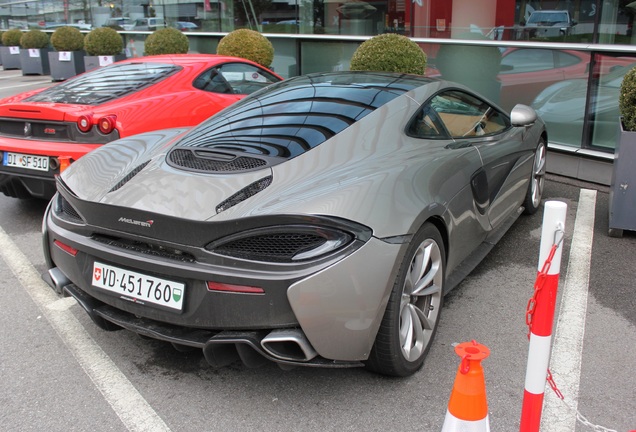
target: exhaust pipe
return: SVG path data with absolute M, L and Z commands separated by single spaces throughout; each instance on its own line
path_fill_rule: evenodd
M 64 293 L 64 287 L 72 283 L 57 266 L 48 270 L 48 273 L 52 283 L 52 286 L 58 294 L 63 295 Z
M 302 331 L 299 329 L 281 329 L 274 330 L 262 339 L 261 346 L 267 353 L 276 358 L 284 360 L 306 362 L 311 360 L 317 356 L 317 352 L 313 348 Z

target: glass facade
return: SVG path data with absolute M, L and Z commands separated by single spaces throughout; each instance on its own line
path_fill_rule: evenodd
M 432 38 L 457 38 L 468 32 L 478 32 L 491 39 L 506 41 L 524 41 L 531 40 L 590 43 L 632 44 L 632 28 L 636 7 L 628 0 L 376 0 L 110 0 L 0 0 L 0 28 L 47 26 L 63 23 L 91 25 L 95 27 L 113 24 L 127 30 L 150 30 L 165 25 L 174 26 L 184 31 L 227 32 L 240 27 L 251 27 L 265 33 L 329 34 L 338 35 L 374 35 L 387 32 L 397 32 L 411 37 Z
M 517 102 L 534 106 L 547 123 L 551 147 L 583 149 L 609 154 L 614 151 L 618 126 L 618 91 L 622 77 L 636 62 L 636 42 L 632 30 L 636 9 L 636 2 L 627 0 L 258 0 L 0 0 L 0 29 L 19 28 L 53 29 L 62 24 L 70 24 L 86 31 L 96 27 L 111 26 L 121 31 L 125 38 L 129 55 L 142 55 L 144 38 L 159 27 L 172 26 L 188 33 L 191 52 L 214 53 L 219 40 L 226 33 L 238 28 L 251 28 L 266 34 L 275 46 L 274 70 L 284 77 L 314 72 L 348 70 L 350 57 L 362 41 L 374 35 L 390 32 L 412 37 L 428 55 L 427 76 L 437 76 L 462 83 L 480 92 L 509 111 Z

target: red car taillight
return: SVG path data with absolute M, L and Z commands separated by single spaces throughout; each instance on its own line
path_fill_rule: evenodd
M 84 115 L 80 116 L 77 122 L 78 127 L 80 131 L 85 133 L 89 132 L 92 127 L 92 116 L 88 115 Z
M 260 287 L 248 286 L 243 286 L 210 281 L 207 281 L 207 287 L 209 291 L 217 291 L 234 293 L 253 294 L 264 294 L 264 290 Z
M 109 134 L 110 133 L 115 129 L 116 121 L 116 116 L 112 115 L 110 115 L 100 118 L 100 119 L 98 123 L 98 127 L 101 133 L 105 134 Z
M 67 253 L 74 257 L 78 254 L 78 250 L 56 239 L 55 241 L 54 239 L 54 244 Z

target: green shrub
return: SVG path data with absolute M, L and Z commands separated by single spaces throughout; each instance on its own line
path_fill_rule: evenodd
M 79 51 L 83 49 L 84 45 L 84 35 L 77 28 L 71 27 L 58 27 L 51 36 L 51 44 L 56 51 Z
M 427 57 L 423 50 L 414 42 L 407 37 L 401 35 L 390 33 L 376 36 L 364 42 L 357 48 L 352 57 L 350 68 L 353 71 L 374 71 L 406 73 L 424 75 L 426 67 Z
M 148 36 L 145 41 L 144 48 L 146 55 L 175 54 L 184 54 L 188 52 L 189 48 L 188 37 L 176 28 L 169 27 L 157 30 Z
M 115 55 L 120 54 L 123 48 L 123 39 L 119 33 L 111 28 L 105 27 L 101 27 L 92 30 L 84 37 L 84 48 L 87 54 L 91 56 L 110 55 Z
M 40 30 L 36 29 L 32 29 L 23 34 L 20 40 L 20 46 L 25 49 L 37 48 L 40 49 L 45 48 L 49 46 L 49 35 Z
M 636 131 L 636 67 L 634 67 L 624 75 L 624 77 L 620 87 L 619 100 L 619 111 L 622 118 L 623 126 L 624 130 L 631 131 Z
M 270 67 L 273 60 L 274 52 L 273 46 L 269 40 L 257 31 L 246 29 L 239 29 L 231 32 L 220 40 L 217 49 L 217 54 L 222 55 L 238 57 L 253 61 L 265 67 Z
M 18 29 L 11 29 L 3 33 L 2 38 L 2 42 L 4 46 L 20 46 L 20 40 L 23 34 L 22 30 Z

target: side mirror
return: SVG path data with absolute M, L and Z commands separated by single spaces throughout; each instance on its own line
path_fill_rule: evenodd
M 537 120 L 537 115 L 536 111 L 532 108 L 526 105 L 521 104 L 517 104 L 512 110 L 510 116 L 512 125 L 516 127 L 523 127 L 531 125 Z

